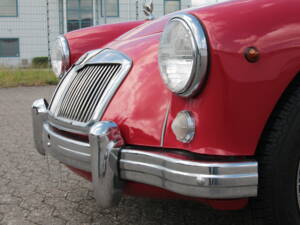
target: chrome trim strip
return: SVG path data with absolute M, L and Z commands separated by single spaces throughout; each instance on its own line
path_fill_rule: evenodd
M 127 149 L 122 149 L 120 159 L 120 177 L 126 180 L 130 180 L 156 186 L 162 188 L 184 195 L 194 197 L 199 197 L 215 199 L 229 199 L 247 197 L 253 197 L 257 195 L 258 176 L 257 169 L 257 162 L 229 162 L 225 163 L 209 162 L 199 162 L 177 159 L 156 153 Z
M 164 143 L 165 133 L 168 120 L 169 113 L 170 109 L 170 104 L 171 100 L 170 100 L 167 105 L 166 113 L 165 114 L 165 118 L 163 124 L 161 135 L 161 137 L 160 146 L 163 147 Z
M 83 134 L 87 135 L 91 126 L 93 125 L 93 123 L 89 123 L 86 127 L 82 127 L 78 126 L 79 127 L 74 127 L 74 125 L 72 125 L 72 121 L 66 120 L 62 121 L 57 119 L 49 112 L 48 117 L 48 121 L 51 126 L 55 127 L 61 130 L 74 133 Z
M 89 159 L 90 158 L 90 154 L 88 153 L 81 152 L 77 151 L 75 151 L 66 147 L 59 145 L 58 146 L 58 147 L 66 151 L 67 152 L 69 152 L 71 154 L 75 154 L 79 156 L 81 157 L 79 158 L 85 158 Z
M 67 142 L 70 146 L 71 145 L 75 146 L 75 148 L 79 147 L 81 149 L 85 149 L 85 152 L 89 152 L 89 144 L 85 142 L 79 141 L 65 137 L 59 134 L 52 130 L 48 123 L 44 123 L 43 128 L 46 133 L 51 136 L 51 140 L 46 139 L 47 143 L 49 141 L 52 143 L 52 138 L 56 138 L 55 139 L 63 142 Z

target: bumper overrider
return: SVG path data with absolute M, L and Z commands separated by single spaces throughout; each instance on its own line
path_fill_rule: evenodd
M 48 105 L 44 98 L 34 102 L 32 107 L 33 127 L 35 144 L 39 153 L 44 154 L 48 153 L 61 162 L 69 166 L 93 173 L 92 177 L 95 196 L 97 201 L 100 206 L 105 207 L 111 206 L 120 199 L 123 184 L 127 180 L 153 185 L 185 196 L 206 198 L 211 199 L 231 199 L 249 197 L 253 197 L 257 195 L 258 176 L 257 167 L 257 162 L 253 161 L 219 162 L 186 160 L 160 154 L 156 152 L 143 150 L 147 148 L 133 149 L 124 146 L 124 141 L 118 127 L 114 122 L 106 121 L 95 122 L 89 129 L 87 141 L 77 140 L 57 131 L 56 126 L 49 118 Z

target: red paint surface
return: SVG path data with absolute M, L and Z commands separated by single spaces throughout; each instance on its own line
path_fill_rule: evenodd
M 119 50 L 133 59 L 133 67 L 111 102 L 102 119 L 107 120 L 112 120 L 118 124 L 127 144 L 151 146 L 160 146 L 162 128 L 168 103 L 170 103 L 170 111 L 165 138 L 164 147 L 182 149 L 201 154 L 232 156 L 253 155 L 264 127 L 270 115 L 282 93 L 300 69 L 300 1 L 296 0 L 238 0 L 194 10 L 185 11 L 199 17 L 208 35 L 210 58 L 210 66 L 205 87 L 201 94 L 193 98 L 186 99 L 176 96 L 167 90 L 160 77 L 157 61 L 157 54 L 160 35 L 168 17 L 145 24 L 120 38 L 104 46 Z M 177 141 L 171 130 L 171 122 L 180 110 L 188 110 L 192 112 L 196 121 L 196 137 L 190 144 L 183 144 Z M 126 193 L 152 197 L 156 195 L 160 198 L 171 196 L 169 192 L 146 185 L 129 182 L 125 189 Z M 216 208 L 238 208 L 246 204 L 247 200 L 211 201 L 205 201 Z M 248 63 L 242 54 L 248 46 L 255 46 L 260 52 L 260 60 L 256 63 Z M 79 56 L 79 52 L 88 47 L 81 47 L 77 52 L 76 47 L 78 41 L 83 46 L 84 41 L 70 37 L 71 48 L 75 58 Z M 94 41 L 86 43 L 90 48 L 104 47 L 95 45 L 97 36 Z
M 70 32 L 64 35 L 68 41 L 71 53 L 71 64 L 75 63 L 80 56 L 88 51 L 96 49 L 101 48 L 106 44 L 111 41 L 115 39 L 126 32 L 146 22 L 147 21 L 130 21 L 132 22 L 127 22 L 91 27 Z
M 165 143 L 165 147 L 173 147 L 190 150 L 196 153 L 218 155 L 253 155 L 264 127 L 274 107 L 282 93 L 292 79 L 300 70 L 300 15 L 298 11 L 300 7 L 300 2 L 292 0 L 281 0 L 277 1 L 267 0 L 260 1 L 234 1 L 200 10 L 196 10 L 191 13 L 200 18 L 208 33 L 210 49 L 210 69 L 206 86 L 200 95 L 192 99 L 185 99 L 172 95 L 172 101 Z M 189 144 L 182 144 L 177 141 L 171 130 L 171 122 L 178 112 L 184 109 L 193 112 L 197 122 L 196 135 L 194 141 Z M 243 55 L 244 50 L 250 46 L 255 46 L 260 52 L 260 60 L 256 63 L 250 63 L 246 61 Z
M 115 122 L 119 125 L 122 134 L 127 144 L 150 146 L 160 146 L 161 132 L 166 112 L 167 104 L 170 98 L 170 94 L 166 89 L 159 75 L 159 70 L 157 62 L 157 51 L 159 36 L 159 34 L 156 35 L 148 36 L 126 41 L 118 41 L 106 47 L 116 49 L 130 56 L 133 61 L 133 66 L 130 72 L 123 82 L 116 94 L 113 98 L 102 119 L 103 120 L 110 120 Z
M 133 67 L 109 106 L 103 118 L 115 121 L 119 124 L 125 139 L 128 144 L 159 146 L 161 131 L 167 105 L 171 102 L 170 111 L 166 133 L 164 147 L 184 149 L 200 154 L 236 156 L 253 155 L 263 129 L 276 103 L 289 83 L 300 70 L 300 14 L 298 10 L 300 6 L 300 2 L 295 0 L 277 0 L 246 1 L 240 0 L 229 2 L 187 12 L 197 16 L 203 24 L 208 35 L 210 58 L 210 65 L 207 82 L 201 94 L 193 98 L 182 98 L 170 93 L 161 81 L 157 60 L 157 55 L 160 33 L 168 19 L 164 18 L 143 25 L 106 46 L 123 52 L 133 59 Z M 196 135 L 192 143 L 186 144 L 178 142 L 171 130 L 171 123 L 180 110 L 188 110 L 192 112 L 196 120 Z M 260 52 L 260 60 L 256 63 L 250 63 L 246 61 L 243 54 L 245 49 L 250 46 L 255 46 Z

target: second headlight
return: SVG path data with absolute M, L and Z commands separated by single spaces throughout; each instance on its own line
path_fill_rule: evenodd
M 199 22 L 194 16 L 187 14 L 180 14 L 174 16 L 167 24 L 162 34 L 159 49 L 159 63 L 161 75 L 164 82 L 171 91 L 181 96 L 186 97 L 192 96 L 196 94 L 204 82 L 207 69 L 208 54 L 207 43 L 203 28 Z
M 58 78 L 62 78 L 65 73 L 70 66 L 70 52 L 67 40 L 62 36 L 59 36 L 52 47 L 51 52 L 51 63 L 53 72 L 55 73 Z

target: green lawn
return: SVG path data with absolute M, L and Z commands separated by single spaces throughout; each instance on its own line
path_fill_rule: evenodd
M 4 68 L 0 68 L 0 88 L 2 87 L 6 87 L 27 86 L 37 86 L 50 85 L 54 85 L 58 83 L 58 80 L 52 71 L 48 69 L 18 69 Z

